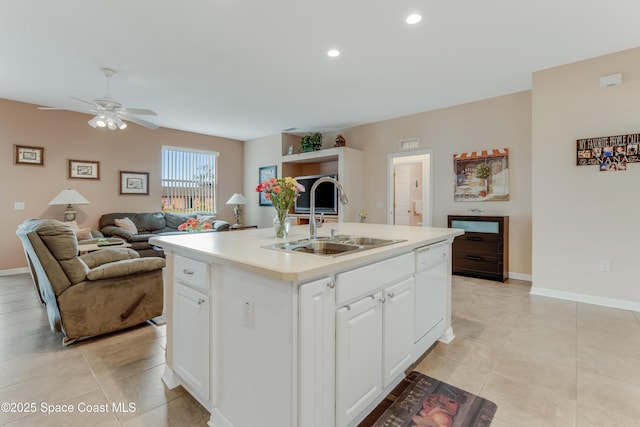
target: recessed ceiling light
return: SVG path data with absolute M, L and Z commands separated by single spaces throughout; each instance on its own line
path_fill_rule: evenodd
M 329 56 L 332 57 L 336 57 L 340 55 L 340 53 L 339 51 L 335 49 L 332 49 L 327 52 L 328 57 Z
M 415 24 L 419 23 L 422 19 L 422 16 L 418 14 L 411 14 L 406 18 L 406 22 L 409 24 Z

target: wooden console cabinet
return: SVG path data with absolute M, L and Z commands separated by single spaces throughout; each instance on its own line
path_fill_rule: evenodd
M 455 274 L 476 277 L 504 282 L 508 279 L 509 259 L 508 251 L 509 233 L 509 216 L 466 216 L 448 215 L 448 227 L 464 229 L 466 234 L 454 238 L 452 249 L 452 273 Z

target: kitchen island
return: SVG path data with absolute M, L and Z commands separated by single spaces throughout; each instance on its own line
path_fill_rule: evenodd
M 155 237 L 149 242 L 163 248 L 166 255 L 165 289 L 167 328 L 167 366 L 162 379 L 169 389 L 182 385 L 211 413 L 210 427 L 274 426 L 283 427 L 342 427 L 356 425 L 404 377 L 404 373 L 437 339 L 449 343 L 453 338 L 451 323 L 451 283 L 450 248 L 453 240 L 463 230 L 352 223 L 334 224 L 338 234 L 403 240 L 389 245 L 332 257 L 274 250 L 264 247 L 280 241 L 308 238 L 308 226 L 293 227 L 287 239 L 275 239 L 273 229 L 246 230 L 232 233 L 210 233 Z M 319 228 L 319 236 L 329 236 L 330 227 Z

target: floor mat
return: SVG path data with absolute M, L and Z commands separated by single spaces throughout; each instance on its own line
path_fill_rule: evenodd
M 497 408 L 495 403 L 430 377 L 414 371 L 409 374 L 357 427 L 486 427 L 490 425 Z

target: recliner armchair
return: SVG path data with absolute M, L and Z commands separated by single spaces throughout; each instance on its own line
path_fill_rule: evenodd
M 71 227 L 59 221 L 31 219 L 21 224 L 16 232 L 22 242 L 36 288 L 46 307 L 51 330 L 64 333 L 63 344 L 68 345 L 83 337 L 94 336 L 130 327 L 161 315 L 163 310 L 163 269 L 165 262 L 164 258 L 154 257 L 140 258 L 135 250 L 124 248 L 109 248 L 78 256 L 78 240 Z

